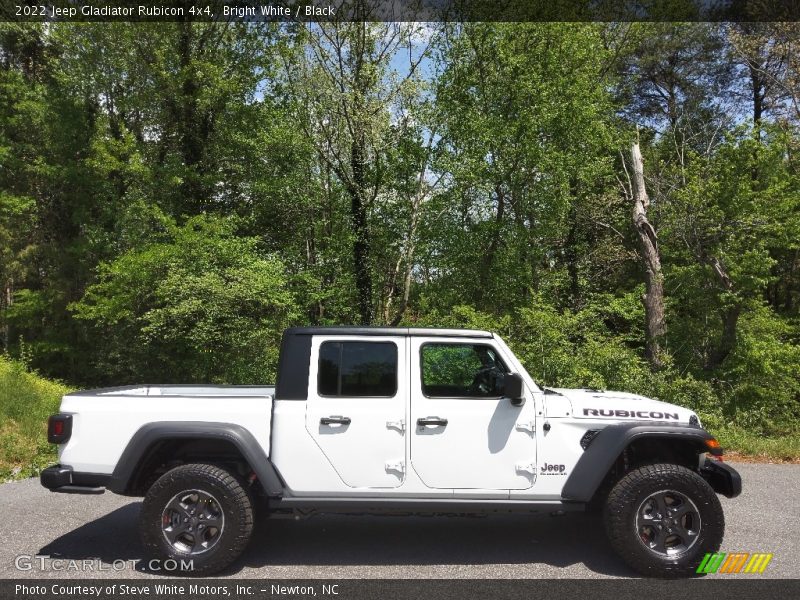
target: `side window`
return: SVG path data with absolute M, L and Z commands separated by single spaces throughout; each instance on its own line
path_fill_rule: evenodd
M 397 346 L 390 342 L 357 342 L 325 342 L 320 346 L 318 369 L 318 392 L 320 396 L 347 397 L 393 397 L 397 390 Z
M 425 396 L 434 398 L 439 397 L 459 397 L 492 398 L 502 396 L 504 376 L 508 371 L 491 346 L 468 344 L 433 344 L 424 344 L 421 349 L 422 390 Z

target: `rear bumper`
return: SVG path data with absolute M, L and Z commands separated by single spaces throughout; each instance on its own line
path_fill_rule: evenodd
M 110 479 L 110 475 L 79 472 L 74 472 L 70 466 L 55 465 L 45 469 L 41 472 L 40 479 L 42 486 L 53 492 L 80 494 L 100 494 L 104 493 L 106 485 Z
M 700 473 L 716 492 L 730 498 L 740 495 L 742 490 L 742 484 L 741 477 L 737 471 L 724 462 L 706 459 L 705 464 L 700 468 Z

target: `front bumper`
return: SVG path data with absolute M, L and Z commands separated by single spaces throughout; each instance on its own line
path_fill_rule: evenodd
M 54 465 L 43 470 L 40 475 L 41 485 L 53 492 L 81 494 L 102 494 L 105 490 L 105 486 L 110 479 L 110 475 L 78 472 L 74 472 L 70 466 Z
M 706 458 L 705 462 L 700 469 L 700 473 L 716 492 L 730 498 L 740 495 L 742 490 L 742 484 L 741 477 L 738 472 L 727 464 L 723 462 Z

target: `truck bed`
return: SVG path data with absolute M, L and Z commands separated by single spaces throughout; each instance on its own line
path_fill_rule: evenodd
M 60 412 L 72 414 L 72 437 L 66 444 L 59 446 L 59 456 L 61 464 L 86 473 L 110 474 L 129 441 L 141 427 L 154 423 L 177 422 L 208 422 L 240 425 L 252 433 L 265 452 L 269 455 L 272 405 L 275 386 L 177 385 L 132 385 L 73 392 L 63 397 Z

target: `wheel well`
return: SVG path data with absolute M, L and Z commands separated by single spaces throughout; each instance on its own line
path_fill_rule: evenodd
M 621 456 L 625 461 L 628 471 L 648 464 L 661 463 L 675 464 L 695 470 L 698 466 L 698 455 L 706 450 L 695 441 L 679 441 L 661 437 L 646 437 L 635 439 L 626 447 Z
M 692 470 L 697 470 L 699 465 L 699 455 L 707 451 L 700 442 L 693 440 L 679 440 L 662 437 L 652 437 L 648 436 L 632 440 L 615 460 L 589 503 L 599 507 L 615 484 L 630 471 L 649 464 L 665 463 L 683 466 Z
M 244 482 L 251 477 L 253 470 L 235 444 L 228 440 L 209 438 L 180 438 L 158 440 L 149 446 L 142 456 L 127 485 L 127 493 L 133 495 L 144 495 L 152 484 L 162 475 L 171 469 L 183 464 L 194 463 L 202 463 L 211 464 L 224 468 Z

